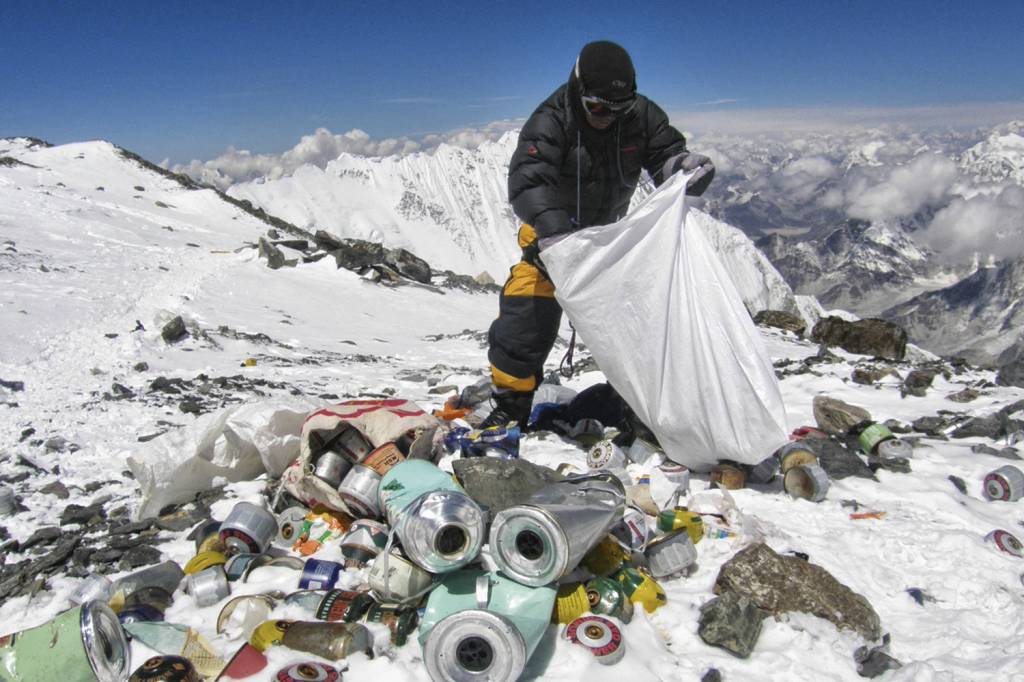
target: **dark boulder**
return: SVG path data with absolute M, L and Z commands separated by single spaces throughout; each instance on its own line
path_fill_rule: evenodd
M 806 323 L 802 319 L 795 315 L 784 311 L 774 310 L 762 310 L 755 315 L 754 320 L 756 325 L 777 328 L 792 332 L 801 337 L 806 329 Z
M 188 334 L 184 321 L 181 316 L 177 316 L 163 326 L 161 334 L 165 342 L 169 344 L 173 344 L 187 336 Z
M 384 259 L 384 264 L 390 267 L 405 277 L 421 283 L 427 284 L 431 283 L 431 269 L 428 263 L 405 249 L 397 248 L 387 252 Z
M 381 244 L 355 239 L 345 239 L 338 248 L 333 251 L 337 267 L 359 272 L 370 266 L 382 263 L 385 255 L 385 249 Z
M 864 354 L 894 360 L 903 360 L 906 351 L 907 335 L 904 329 L 893 323 L 874 318 L 850 322 L 834 316 L 830 316 L 819 321 L 812 330 L 811 337 L 813 341 L 839 347 L 851 353 Z
M 761 632 L 763 618 L 767 615 L 756 606 L 749 598 L 728 590 L 717 598 L 713 599 L 701 607 L 698 634 L 705 643 L 723 648 L 741 658 L 748 658 L 753 649 Z

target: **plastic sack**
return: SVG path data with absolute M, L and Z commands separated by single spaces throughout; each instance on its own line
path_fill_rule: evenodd
M 140 485 L 142 501 L 135 513 L 137 518 L 154 517 L 165 505 L 190 501 L 197 493 L 208 490 L 216 484 L 254 479 L 266 471 L 273 476 L 279 476 L 299 454 L 299 437 L 303 421 L 316 404 L 306 399 L 291 398 L 270 400 L 231 407 L 201 416 L 188 426 L 166 434 L 134 451 L 127 458 L 128 466 Z
M 734 284 L 688 208 L 684 192 L 686 176 L 677 174 L 620 222 L 573 232 L 543 248 L 541 257 L 556 288 L 555 295 L 605 375 L 639 417 L 654 432 L 669 458 L 696 470 L 706 470 L 722 459 L 755 465 L 787 440 L 786 416 L 781 391 L 766 349 Z

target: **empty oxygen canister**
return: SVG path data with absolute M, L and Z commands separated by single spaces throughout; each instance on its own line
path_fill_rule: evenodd
M 181 656 L 162 655 L 150 658 L 133 672 L 128 682 L 200 682 L 200 678 L 192 662 Z
M 61 682 L 121 682 L 128 676 L 130 668 L 130 646 L 115 613 L 103 602 L 93 600 L 64 612 L 45 624 L 16 633 L 0 637 L 0 678 L 8 682 L 37 682 L 57 680 Z
M 251 553 L 260 554 L 266 551 L 277 534 L 278 530 L 277 520 L 270 511 L 260 506 L 246 502 L 238 502 L 221 524 L 220 537 L 226 546 L 228 554 L 243 553 Z
M 324 451 L 315 460 L 313 467 L 313 475 L 325 482 L 333 488 L 337 488 L 354 463 L 340 454 L 330 451 Z
M 195 600 L 197 605 L 201 607 L 209 606 L 218 602 L 231 593 L 226 574 L 221 566 L 214 566 L 191 575 L 186 580 L 186 590 Z
M 341 673 L 336 669 L 328 664 L 317 662 L 303 662 L 290 665 L 280 670 L 273 679 L 277 682 L 337 682 L 341 680 Z
M 285 632 L 295 622 L 287 620 L 268 620 L 257 626 L 253 631 L 249 639 L 249 644 L 256 649 L 261 652 L 268 650 L 271 646 L 279 645 L 282 643 Z
M 1007 501 L 1016 501 L 1024 495 L 1024 472 L 1012 465 L 1005 465 L 987 474 L 984 480 L 984 493 L 986 498 L 990 500 Z
M 387 526 L 380 522 L 368 519 L 360 519 L 353 522 L 346 533 L 340 538 L 340 546 L 342 554 L 345 558 L 346 567 L 362 568 L 366 565 L 383 550 L 387 543 L 388 531 Z
M 619 569 L 627 558 L 625 552 L 615 537 L 609 533 L 583 557 L 580 563 L 596 576 L 606 576 L 610 575 Z
M 175 561 L 167 561 L 141 570 L 123 577 L 114 582 L 113 589 L 115 596 L 119 591 L 126 595 L 147 587 L 159 587 L 172 595 L 185 577 L 181 567 Z
M 895 437 L 885 424 L 873 423 L 862 430 L 858 437 L 858 443 L 863 452 L 868 456 L 876 455 L 884 459 L 889 459 L 897 457 L 911 457 L 913 448 L 909 443 Z
M 625 646 L 621 631 L 616 624 L 606 618 L 599 616 L 583 616 L 567 625 L 564 635 L 566 639 L 587 649 L 593 654 L 598 662 L 604 665 L 612 665 L 621 660 L 625 653 Z
M 549 484 L 531 495 L 524 504 L 504 509 L 495 516 L 490 531 L 490 545 L 493 559 L 504 574 L 522 584 L 537 586 L 551 583 L 575 569 L 585 554 L 606 536 L 609 530 L 622 518 L 625 507 L 625 493 L 621 481 L 609 474 L 592 474 Z
M 649 543 L 645 551 L 650 572 L 653 577 L 659 579 L 675 577 L 686 571 L 697 559 L 697 552 L 689 534 L 689 529 L 683 528 L 657 537 Z
M 402 602 L 416 598 L 427 590 L 433 584 L 433 575 L 396 552 L 393 548 L 388 554 L 382 553 L 376 557 L 370 566 L 367 582 L 371 589 L 383 602 Z
M 381 515 L 378 503 L 378 490 L 381 479 L 380 474 L 368 467 L 357 463 L 347 474 L 338 490 L 339 494 L 349 509 L 355 516 L 374 519 Z
M 419 640 L 424 648 L 424 657 L 431 680 L 490 680 L 494 682 L 517 680 L 548 627 L 556 592 L 554 586 L 528 587 L 507 579 L 499 573 L 476 570 L 463 570 L 448 574 L 430 595 L 419 629 Z
M 205 551 L 223 551 L 223 545 L 219 540 L 220 522 L 215 520 L 208 520 L 195 527 L 190 533 L 188 537 L 194 541 L 197 553 Z
M 827 474 L 820 466 L 808 464 L 794 467 L 787 471 L 784 478 L 784 488 L 792 497 L 817 502 L 824 500 L 830 485 Z
M 818 461 L 817 457 L 813 450 L 802 441 L 797 441 L 786 444 L 779 449 L 776 454 L 780 463 L 780 469 L 783 474 L 787 473 L 792 467 L 803 465 L 817 465 Z
M 476 558 L 484 541 L 485 515 L 479 506 L 459 486 L 450 475 L 426 460 L 409 460 L 392 467 L 382 479 L 379 488 L 379 503 L 409 559 L 432 573 L 442 573 L 458 569 Z
M 558 585 L 552 617 L 552 622 L 566 624 L 590 610 L 589 597 L 584 583 L 568 583 L 566 584 Z
M 778 457 L 773 455 L 763 460 L 751 468 L 748 477 L 749 481 L 756 484 L 766 484 L 772 481 L 778 473 L 780 469 L 780 463 Z
M 643 606 L 647 613 L 651 613 L 667 603 L 667 598 L 665 592 L 655 580 L 645 573 L 631 567 L 624 567 L 614 576 L 621 584 L 626 595 L 633 603 Z
M 372 637 L 366 627 L 357 623 L 326 622 L 318 621 L 297 621 L 290 624 L 285 630 L 280 644 L 287 648 L 312 654 L 333 661 L 341 660 L 354 653 L 370 652 L 372 647 Z

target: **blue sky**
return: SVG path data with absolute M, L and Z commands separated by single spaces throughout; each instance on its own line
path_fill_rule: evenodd
M 1024 102 L 1024 2 L 994 0 L 978 3 L 934 1 L 845 2 L 449 2 L 436 6 L 419 2 L 25 2 L 6 0 L 0 4 L 0 136 L 31 135 L 58 143 L 103 137 L 155 160 L 209 159 L 230 146 L 261 152 L 280 152 L 320 126 L 339 133 L 359 127 L 375 138 L 423 135 L 525 116 L 565 78 L 579 48 L 590 39 L 610 39 L 622 43 L 634 56 L 640 89 L 670 111 L 700 113 L 703 118 L 781 109 L 920 108 Z

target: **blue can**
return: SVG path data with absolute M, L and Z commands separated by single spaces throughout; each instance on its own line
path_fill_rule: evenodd
M 328 590 L 334 588 L 344 567 L 340 563 L 315 559 L 308 559 L 305 563 L 299 585 L 300 589 L 313 590 Z

